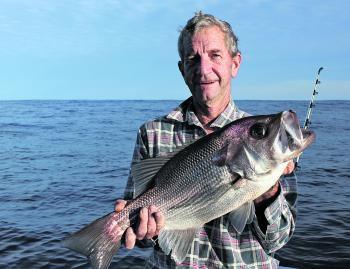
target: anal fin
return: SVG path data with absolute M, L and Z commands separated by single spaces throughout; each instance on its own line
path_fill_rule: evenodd
M 177 262 L 181 262 L 185 259 L 186 255 L 191 247 L 193 241 L 197 232 L 200 229 L 196 227 L 191 229 L 183 230 L 162 230 L 158 237 L 159 246 L 167 255 L 171 253 L 171 257 Z

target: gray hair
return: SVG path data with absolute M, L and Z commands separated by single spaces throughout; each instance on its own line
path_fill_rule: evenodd
M 212 15 L 208 14 L 203 14 L 201 11 L 194 14 L 196 15 L 188 21 L 185 27 L 181 30 L 180 35 L 178 41 L 178 52 L 182 61 L 184 57 L 184 42 L 189 39 L 192 39 L 193 35 L 195 34 L 204 28 L 212 26 L 218 26 L 225 35 L 226 46 L 228 50 L 232 57 L 236 56 L 239 51 L 238 46 L 238 39 L 234 33 L 229 23 L 225 21 L 220 20 Z

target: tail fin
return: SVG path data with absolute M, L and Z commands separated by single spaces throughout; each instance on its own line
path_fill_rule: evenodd
M 120 246 L 122 234 L 115 238 L 112 237 L 106 233 L 106 224 L 110 221 L 113 214 L 116 214 L 113 212 L 101 218 L 96 220 L 82 229 L 75 233 L 70 236 L 63 241 L 64 246 L 68 248 L 86 256 L 90 259 L 91 263 L 93 269 L 107 269 L 109 266 L 115 253 L 117 252 Z

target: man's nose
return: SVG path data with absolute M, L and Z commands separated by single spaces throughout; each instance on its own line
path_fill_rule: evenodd
M 209 58 L 204 56 L 200 58 L 199 67 L 200 74 L 203 75 L 210 73 L 212 70 L 212 63 Z

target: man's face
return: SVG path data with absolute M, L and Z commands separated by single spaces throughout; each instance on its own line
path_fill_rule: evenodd
M 231 77 L 235 77 L 238 71 L 240 63 L 240 54 L 232 58 L 227 48 L 224 34 L 217 26 L 213 26 L 204 28 L 194 35 L 191 40 L 186 40 L 184 46 L 184 57 L 183 62 L 179 62 L 179 67 L 184 79 L 190 90 L 194 98 L 194 102 L 202 106 L 210 107 L 226 103 L 230 100 L 231 81 Z

